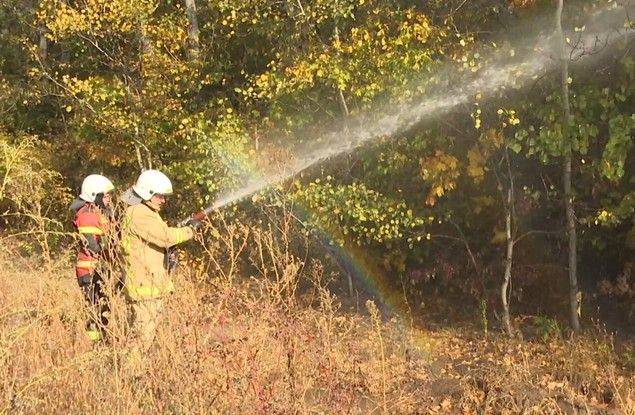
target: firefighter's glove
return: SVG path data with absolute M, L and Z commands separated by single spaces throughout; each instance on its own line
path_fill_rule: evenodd
M 195 230 L 197 230 L 202 224 L 206 216 L 206 214 L 203 210 L 194 214 L 190 217 L 186 223 L 186 226 L 189 226 Z

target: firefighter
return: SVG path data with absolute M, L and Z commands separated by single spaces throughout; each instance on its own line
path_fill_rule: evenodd
M 168 270 L 169 248 L 193 238 L 195 229 L 201 221 L 192 217 L 185 227 L 169 227 L 159 214 L 168 196 L 173 193 L 171 181 L 165 174 L 156 170 L 145 170 L 138 178 L 135 185 L 125 193 L 123 199 L 129 205 L 125 210 L 122 226 L 122 246 L 125 259 L 125 274 L 124 291 L 128 305 L 130 326 L 133 342 L 130 352 L 130 360 L 140 360 L 153 344 L 157 327 L 163 314 L 165 297 L 174 290 L 173 282 Z
M 91 174 L 83 180 L 79 197 L 72 203 L 70 208 L 74 213 L 73 224 L 80 236 L 80 244 L 77 255 L 76 267 L 76 274 L 77 280 L 89 309 L 90 315 L 86 324 L 86 335 L 93 341 L 100 341 L 104 336 L 108 321 L 109 306 L 105 291 L 105 281 L 102 274 L 107 271 L 103 264 L 107 249 L 106 236 L 112 228 L 112 218 L 110 206 L 111 198 L 110 192 L 114 189 L 112 182 L 106 177 L 96 174 Z

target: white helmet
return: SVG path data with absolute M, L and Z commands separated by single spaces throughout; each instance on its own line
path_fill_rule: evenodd
M 150 200 L 153 195 L 156 194 L 169 195 L 173 193 L 172 183 L 166 175 L 157 170 L 146 170 L 141 173 L 133 187 L 135 193 L 144 200 Z
M 83 180 L 81 188 L 81 192 L 79 198 L 87 202 L 94 202 L 97 195 L 101 193 L 106 193 L 112 191 L 114 187 L 113 183 L 109 179 L 104 176 L 97 174 L 91 174 Z

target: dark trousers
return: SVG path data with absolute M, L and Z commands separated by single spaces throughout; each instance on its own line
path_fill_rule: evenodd
M 105 292 L 105 282 L 99 273 L 94 272 L 79 278 L 78 283 L 83 293 L 90 315 L 85 326 L 87 331 L 99 331 L 103 337 L 105 330 L 108 324 L 108 315 L 110 311 L 110 307 L 108 299 Z

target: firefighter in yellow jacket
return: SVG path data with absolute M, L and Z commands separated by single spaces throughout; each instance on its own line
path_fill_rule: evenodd
M 167 198 L 173 191 L 171 182 L 166 175 L 156 170 L 145 170 L 139 177 L 135 185 L 124 194 L 123 200 L 129 205 L 126 209 L 122 223 L 122 246 L 125 259 L 125 271 L 124 292 L 128 301 L 130 327 L 134 342 L 130 351 L 132 358 L 140 358 L 151 346 L 154 340 L 156 330 L 163 313 L 165 297 L 173 291 L 174 287 L 169 271 L 169 248 L 193 238 L 194 230 L 201 222 L 192 218 L 186 227 L 170 227 L 164 222 L 159 213 Z

